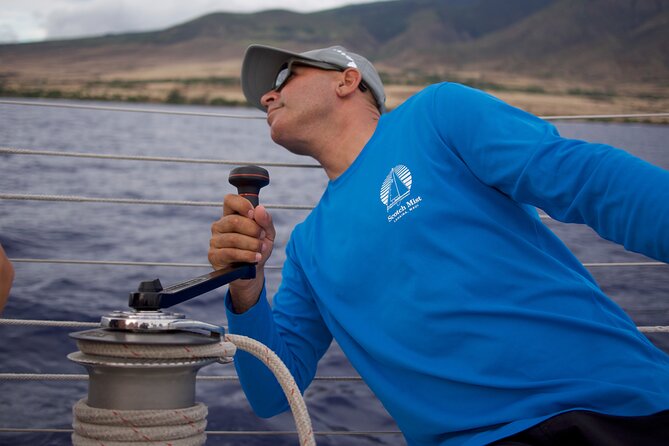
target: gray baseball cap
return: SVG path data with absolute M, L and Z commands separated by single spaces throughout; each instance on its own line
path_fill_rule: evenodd
M 265 112 L 260 100 L 263 95 L 275 88 L 274 82 L 281 68 L 291 60 L 302 60 L 306 62 L 326 63 L 342 69 L 355 68 L 361 73 L 363 82 L 371 91 L 376 101 L 377 106 L 381 113 L 386 113 L 384 87 L 378 73 L 374 67 L 367 59 L 340 46 L 335 46 L 298 53 L 263 45 L 252 45 L 247 48 L 242 66 L 241 77 L 242 90 L 249 103 Z

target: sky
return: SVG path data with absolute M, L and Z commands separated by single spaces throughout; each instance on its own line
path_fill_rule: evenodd
M 28 42 L 138 31 L 157 30 L 185 22 L 211 12 L 254 12 L 270 9 L 286 9 L 298 12 L 310 12 L 343 6 L 348 4 L 367 3 L 378 0 L 174 0 L 0 0 L 0 43 Z

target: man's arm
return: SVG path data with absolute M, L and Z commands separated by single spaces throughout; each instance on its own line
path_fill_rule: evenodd
M 257 303 L 245 313 L 238 314 L 231 310 L 229 294 L 226 299 L 227 316 L 230 332 L 251 337 L 260 341 L 277 354 L 287 366 L 302 392 L 309 386 L 316 372 L 318 362 L 330 345 L 332 338 L 309 291 L 301 271 L 292 258 L 294 254 L 292 243 L 286 248 L 287 258 L 282 271 L 282 283 L 270 307 L 264 289 Z M 235 365 L 243 388 L 248 399 L 256 414 L 263 417 L 269 417 L 289 409 L 289 406 L 284 394 L 275 378 L 261 362 L 245 352 L 238 352 L 235 358 Z
M 11 263 L 7 257 L 1 245 L 0 246 L 0 312 L 1 314 L 7 301 L 14 276 L 14 271 L 13 267 Z
M 482 182 L 497 189 L 518 202 L 532 205 L 544 210 L 552 217 L 563 222 L 587 224 L 604 238 L 624 245 L 626 249 L 644 254 L 669 263 L 669 172 L 611 146 L 562 138 L 552 125 L 482 92 L 452 84 L 445 84 L 440 90 L 438 104 L 452 103 L 458 106 L 443 107 L 438 125 L 447 142 Z
M 275 233 L 270 214 L 261 206 L 254 209 L 247 200 L 237 195 L 227 195 L 224 202 L 224 216 L 212 226 L 212 237 L 210 242 L 209 259 L 214 268 L 219 269 L 236 262 L 258 262 L 256 279 L 235 281 L 230 284 L 225 303 L 230 332 L 254 338 L 264 344 L 281 358 L 293 375 L 300 389 L 304 391 L 313 378 L 319 360 L 327 349 L 332 339 L 310 294 L 305 280 L 296 264 L 290 259 L 293 254 L 289 246 L 287 250 L 288 259 L 282 272 L 282 285 L 274 300 L 274 309 L 270 309 L 264 285 L 264 266 L 272 251 Z M 235 357 L 235 365 L 244 391 L 255 412 L 261 417 L 269 417 L 289 409 L 288 403 L 276 379 L 266 366 L 249 354 L 239 350 Z

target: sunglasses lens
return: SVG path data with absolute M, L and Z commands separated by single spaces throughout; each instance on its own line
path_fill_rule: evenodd
M 276 90 L 280 90 L 290 74 L 290 69 L 287 67 L 279 71 L 279 72 L 276 77 L 274 85 L 274 89 Z

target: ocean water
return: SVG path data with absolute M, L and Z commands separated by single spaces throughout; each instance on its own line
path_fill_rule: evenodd
M 195 263 L 206 263 L 211 223 L 220 217 L 221 209 L 214 207 L 197 207 L 0 200 L 0 241 L 10 258 L 32 258 Z M 255 162 L 270 161 L 312 163 L 272 143 L 265 121 L 20 106 L 0 105 L 0 147 L 94 153 L 222 159 Z M 231 166 L 219 165 L 124 161 L 0 154 L 0 193 L 83 196 L 105 198 L 137 198 L 163 200 L 220 201 L 235 189 L 226 182 Z M 128 294 L 141 281 L 159 277 L 165 286 L 208 272 L 209 267 L 193 268 L 16 263 L 16 280 L 3 318 L 98 321 L 101 315 L 126 307 Z M 86 395 L 86 382 L 32 382 L 0 381 L 0 428 L 69 428 L 72 404 Z M 315 431 L 395 431 L 396 425 L 363 382 L 315 381 L 305 394 Z M 81 367 L 65 359 L 77 347 L 67 334 L 74 329 L 0 325 L 0 373 L 85 373 Z M 626 310 L 639 325 L 669 325 L 669 266 L 637 267 L 593 267 L 589 268 L 603 289 Z M 559 123 L 558 127 L 564 136 L 612 144 L 669 170 L 669 126 L 595 123 Z M 209 405 L 208 430 L 295 430 L 290 412 L 267 420 L 257 418 L 250 409 L 237 382 L 197 382 L 197 400 Z M 268 204 L 316 204 L 328 181 L 322 169 L 269 168 L 272 184 L 261 192 L 261 201 Z M 640 261 L 650 260 L 604 240 L 584 226 L 547 222 L 584 263 Z M 226 324 L 220 289 L 173 308 L 191 318 L 217 324 Z M 292 227 L 307 215 L 307 210 L 272 210 L 278 234 L 271 265 L 280 266 L 284 258 L 283 251 Z M 0 433 L 0 445 L 69 445 L 69 433 Z M 406 445 L 400 434 L 358 436 L 317 436 L 318 445 Z M 357 376 L 335 343 L 322 360 L 317 376 Z M 296 436 L 252 437 L 211 436 L 206 444 L 295 445 Z M 168 110 L 214 112 L 260 116 L 255 110 L 186 106 L 135 105 Z M 201 370 L 200 375 L 235 375 L 233 366 L 216 364 Z M 277 289 L 281 274 L 279 269 L 267 272 L 270 296 Z M 656 345 L 669 353 L 669 335 L 648 335 Z

